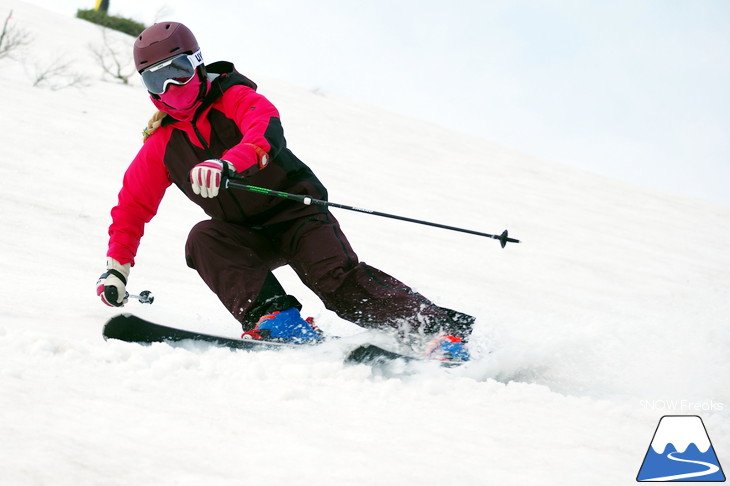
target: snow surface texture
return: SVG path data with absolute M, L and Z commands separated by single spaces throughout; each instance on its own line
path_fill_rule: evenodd
M 140 132 L 153 108 L 136 78 L 129 87 L 103 79 L 88 45 L 102 41 L 98 27 L 17 1 L 0 0 L 0 14 L 14 10 L 13 23 L 31 33 L 33 42 L 10 58 L 0 59 L 0 85 L 3 90 L 0 261 L 0 483 L 12 485 L 447 484 L 632 484 L 662 414 L 701 414 L 721 463 L 730 463 L 730 360 L 730 251 L 730 209 L 645 190 L 527 156 L 496 145 L 339 98 L 283 84 L 239 65 L 280 109 L 290 148 L 319 174 L 334 201 L 489 232 L 508 230 L 524 243 L 503 249 L 493 240 L 335 210 L 361 259 L 402 279 L 438 303 L 478 316 L 473 342 L 476 360 L 461 368 L 445 370 L 431 364 L 375 370 L 367 366 L 344 366 L 337 348 L 250 353 L 203 347 L 141 346 L 101 340 L 101 325 L 117 311 L 102 306 L 94 292 L 96 278 L 104 269 L 109 217 L 125 169 L 140 146 Z M 151 307 L 132 302 L 124 309 L 161 323 L 235 337 L 238 325 L 183 260 L 183 246 L 189 227 L 206 216 L 172 187 L 145 235 L 129 284 L 131 292 L 153 289 L 157 300 Z M 327 333 L 356 337 L 362 331 L 327 311 L 287 268 L 276 274 Z M 58 57 L 70 63 L 66 73 L 85 75 L 85 88 L 32 87 L 34 79 Z M 131 38 L 113 38 L 130 49 Z

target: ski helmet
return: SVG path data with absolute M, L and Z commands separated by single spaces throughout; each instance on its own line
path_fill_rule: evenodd
M 179 22 L 159 22 L 144 30 L 137 38 L 134 43 L 133 54 L 136 68 L 140 73 L 146 68 L 176 55 L 186 53 L 191 54 L 199 50 L 198 42 L 189 28 Z

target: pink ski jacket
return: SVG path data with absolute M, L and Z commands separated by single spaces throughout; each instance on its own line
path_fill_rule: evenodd
M 206 67 L 209 77 L 214 77 L 210 88 L 191 122 L 178 121 L 168 115 L 160 126 L 146 141 L 126 171 L 117 205 L 111 210 L 112 220 L 109 230 L 110 239 L 107 255 L 121 262 L 133 264 L 145 226 L 155 215 L 166 190 L 173 183 L 212 218 L 253 227 L 261 227 L 327 211 L 320 206 L 309 206 L 285 199 L 232 189 L 222 189 L 217 198 L 203 198 L 192 191 L 188 175 L 195 165 L 207 159 L 222 159 L 231 162 L 247 184 L 298 194 L 306 194 L 318 199 L 326 199 L 327 191 L 310 169 L 287 148 L 277 109 L 263 96 L 257 93 L 255 83 L 236 71 L 230 62 L 217 62 Z

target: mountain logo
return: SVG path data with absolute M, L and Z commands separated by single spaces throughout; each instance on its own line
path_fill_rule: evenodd
M 636 480 L 640 482 L 696 481 L 709 482 L 724 482 L 726 478 L 716 455 L 703 421 L 699 416 L 687 415 L 668 415 L 661 418 L 648 449 Z

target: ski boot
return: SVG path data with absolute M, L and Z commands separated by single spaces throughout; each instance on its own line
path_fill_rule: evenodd
M 461 338 L 451 335 L 443 335 L 435 338 L 426 346 L 426 357 L 429 359 L 445 361 L 468 362 L 471 358 L 465 342 Z
M 302 318 L 297 308 L 293 307 L 283 311 L 276 311 L 261 317 L 253 330 L 242 333 L 242 339 L 268 340 L 292 343 L 312 343 L 322 340 L 322 332 L 315 326 L 312 318 L 305 320 Z

